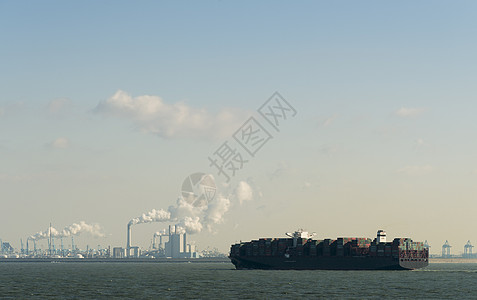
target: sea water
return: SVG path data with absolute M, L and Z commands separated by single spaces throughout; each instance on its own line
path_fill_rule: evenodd
M 477 264 L 432 264 L 424 269 L 412 271 L 278 271 L 252 270 L 235 270 L 231 263 L 69 263 L 31 263 L 9 262 L 0 264 L 0 299 L 299 299 L 333 298 L 338 299 L 379 299 L 383 298 L 404 299 L 477 299 Z

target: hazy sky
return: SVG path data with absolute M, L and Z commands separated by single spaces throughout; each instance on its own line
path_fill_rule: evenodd
M 153 209 L 174 211 L 184 178 L 195 172 L 212 173 L 219 188 L 217 196 L 198 216 L 202 232 L 191 236 L 199 248 L 216 247 L 225 252 L 234 241 L 278 236 L 301 227 L 317 233 L 319 237 L 356 236 L 374 237 L 378 229 L 385 229 L 390 237 L 409 237 L 430 243 L 434 254 L 448 238 L 456 255 L 468 239 L 477 244 L 477 145 L 476 138 L 477 22 L 475 1 L 428 1 L 161 1 L 0 1 L 0 238 L 19 248 L 19 240 L 46 229 L 51 221 L 57 229 L 82 221 L 100 226 L 106 237 L 95 238 L 85 232 L 76 239 L 79 245 L 125 246 L 127 222 Z M 232 135 L 252 116 L 271 137 L 252 157 L 238 147 Z M 226 186 L 225 179 L 208 160 L 227 141 L 248 160 Z M 256 111 L 277 90 L 297 112 L 281 120 L 278 132 Z M 173 223 L 136 224 L 133 229 L 133 244 L 148 248 L 153 233 Z

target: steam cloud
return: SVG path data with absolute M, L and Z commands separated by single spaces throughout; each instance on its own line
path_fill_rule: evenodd
M 244 181 L 240 181 L 235 191 L 236 196 L 240 204 L 242 205 L 244 202 L 253 200 L 253 190 L 251 186 L 246 182 Z
M 153 210 L 147 213 L 144 213 L 139 217 L 132 219 L 129 223 L 129 225 L 134 225 L 143 223 L 158 222 L 162 222 L 169 221 L 171 218 L 171 213 L 163 210 L 164 209 L 158 210 L 153 209 Z
M 203 227 L 199 217 L 185 217 L 179 224 L 180 229 L 182 229 L 186 232 L 192 234 L 196 233 L 200 233 Z
M 94 237 L 102 237 L 106 236 L 102 232 L 101 227 L 97 224 L 88 224 L 83 221 L 71 224 L 65 227 L 61 230 L 58 230 L 51 226 L 51 238 L 60 238 L 64 237 L 77 236 L 81 234 L 85 233 L 89 234 Z M 47 230 L 39 232 L 29 237 L 30 240 L 37 240 L 48 239 L 50 236 L 50 227 Z
M 214 225 L 220 224 L 224 222 L 224 216 L 229 210 L 232 204 L 229 199 L 237 200 L 241 204 L 248 201 L 252 201 L 254 197 L 253 189 L 251 185 L 244 181 L 240 181 L 235 189 L 229 188 L 229 195 L 225 196 L 221 194 L 209 193 L 208 195 L 206 189 L 202 189 L 197 193 L 190 193 L 184 190 L 184 185 L 182 195 L 178 197 L 175 205 L 171 206 L 166 210 L 162 209 L 157 210 L 153 208 L 150 212 L 144 213 L 139 217 L 130 220 L 129 226 L 138 224 L 156 222 L 171 222 L 175 223 L 177 232 L 182 233 L 196 234 L 205 229 L 212 231 Z M 202 173 L 198 173 L 201 177 L 200 182 L 205 182 L 206 185 L 215 187 L 212 176 Z
M 129 225 L 133 225 L 145 223 L 160 222 L 175 222 L 177 225 L 177 231 L 181 233 L 187 233 L 191 234 L 200 233 L 206 226 L 210 231 L 214 224 L 218 224 L 224 222 L 223 215 L 229 210 L 230 204 L 230 200 L 220 195 L 208 202 L 203 202 L 201 206 L 196 206 L 188 202 L 181 196 L 177 199 L 176 206 L 170 206 L 167 211 L 163 209 L 152 209 L 150 212 L 144 213 L 140 216 L 129 221 Z

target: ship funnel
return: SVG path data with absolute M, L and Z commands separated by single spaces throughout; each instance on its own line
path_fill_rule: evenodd
M 386 232 L 383 230 L 378 230 L 377 235 L 377 243 L 386 243 Z

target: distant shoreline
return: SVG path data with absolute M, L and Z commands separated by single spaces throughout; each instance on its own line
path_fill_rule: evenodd
M 436 258 L 429 258 L 429 262 L 430 264 L 435 263 L 477 263 L 477 258 Z
M 14 262 L 31 263 L 98 263 L 231 263 L 229 258 L 195 258 L 191 259 L 183 258 L 159 258 L 155 259 L 139 258 L 126 258 L 122 259 L 112 258 L 0 258 L 0 263 L 10 263 Z
M 193 259 L 181 258 L 159 258 L 155 259 L 137 258 L 126 258 L 124 259 L 110 258 L 38 258 L 0 258 L 0 263 L 16 263 L 14 262 L 23 263 L 231 263 L 228 258 L 197 258 Z M 453 264 L 464 263 L 477 263 L 477 258 L 470 259 L 460 258 L 429 258 L 429 264 L 440 263 L 449 263 Z

